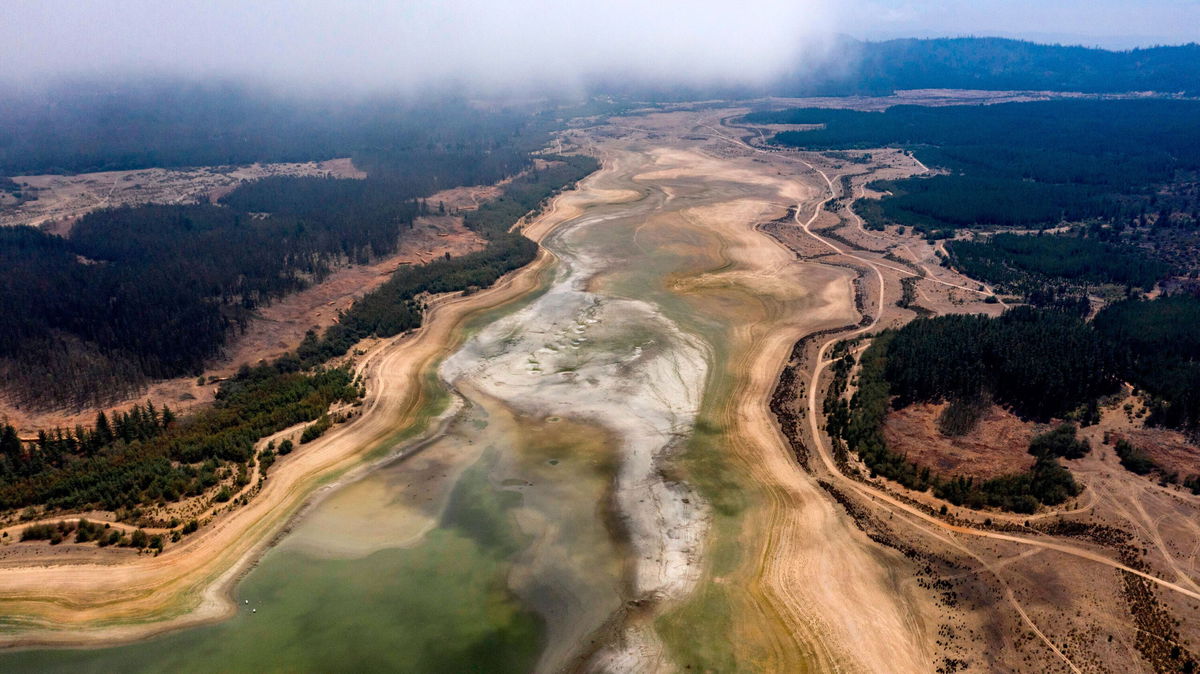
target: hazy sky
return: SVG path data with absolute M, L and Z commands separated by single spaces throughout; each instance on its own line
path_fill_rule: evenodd
M 857 28 L 845 25 L 844 32 L 867 38 L 921 37 L 969 34 L 1014 37 L 1039 41 L 1122 49 L 1159 44 L 1178 44 L 1200 41 L 1200 0 L 851 0 L 857 20 Z
M 839 33 L 861 38 L 951 35 L 1001 35 L 1115 47 L 1200 41 L 1200 0 L 695 0 L 405 0 L 401 1 L 225 0 L 0 0 L 0 77 L 40 81 L 56 75 L 102 75 L 124 73 L 245 76 L 285 84 L 386 86 L 420 84 L 454 78 L 503 86 L 516 82 L 570 82 L 583 74 L 614 71 L 649 76 L 737 79 L 769 75 L 773 69 L 803 58 L 818 58 L 825 37 Z

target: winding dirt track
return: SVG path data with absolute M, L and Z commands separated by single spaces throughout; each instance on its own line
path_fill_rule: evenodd
M 814 357 L 806 404 L 810 438 L 826 471 L 837 479 L 841 485 L 895 512 L 901 512 L 913 519 L 900 519 L 926 534 L 936 538 L 974 559 L 993 576 L 1003 589 L 1003 596 L 1034 635 L 1072 671 L 1078 674 L 1081 670 L 1041 629 L 1017 599 L 1012 589 L 996 567 L 953 538 L 955 534 L 1016 543 L 1038 550 L 1050 550 L 1099 564 L 1147 579 L 1159 586 L 1193 599 L 1200 599 L 1200 593 L 1195 592 L 1195 583 L 1180 571 L 1180 576 L 1189 587 L 1183 586 L 1118 562 L 1107 556 L 1079 546 L 949 524 L 879 489 L 850 478 L 838 469 L 821 429 L 818 396 L 822 388 L 817 384 L 824 370 L 835 361 L 826 359 L 826 354 L 833 345 L 845 339 L 869 332 L 877 326 L 883 313 L 877 309 L 866 326 L 838 334 L 820 344 Z M 835 252 L 868 266 L 874 271 L 878 284 L 877 297 L 883 298 L 885 280 L 880 268 L 895 269 L 889 265 L 848 253 L 810 229 L 824 204 L 836 197 L 833 182 L 824 172 L 801 159 L 811 169 L 821 175 L 828 188 L 828 197 L 818 207 L 807 221 L 801 222 L 798 204 L 794 221 L 809 235 Z M 960 289 L 994 296 L 993 290 L 985 285 L 983 291 L 927 277 L 927 280 Z
M 1079 667 L 1043 631 L 1018 600 L 1008 582 L 999 571 L 1002 564 L 990 563 L 957 538 L 962 536 L 989 539 L 1018 544 L 1027 548 L 1027 554 L 1043 550 L 1056 552 L 1144 578 L 1160 587 L 1191 599 L 1200 599 L 1195 582 L 1176 564 L 1167 547 L 1157 536 L 1156 525 L 1141 511 L 1142 518 L 1128 516 L 1129 521 L 1145 521 L 1151 537 L 1181 581 L 1174 582 L 1128 566 L 1094 550 L 1069 543 L 959 526 L 945 522 L 881 489 L 846 476 L 837 467 L 826 439 L 822 433 L 818 398 L 822 391 L 819 384 L 822 373 L 833 361 L 825 359 L 828 350 L 839 341 L 869 332 L 877 327 L 882 317 L 882 299 L 885 295 L 885 278 L 882 270 L 908 272 L 845 250 L 811 229 L 826 204 L 838 195 L 834 183 L 840 176 L 832 177 L 800 156 L 794 156 L 796 160 L 821 177 L 827 192 L 826 197 L 815 206 L 807 219 L 802 220 L 803 203 L 795 205 L 794 223 L 816 242 L 839 255 L 871 269 L 877 283 L 875 311 L 867 310 L 867 325 L 839 333 L 820 344 L 814 357 L 805 404 L 809 435 L 824 470 L 842 486 L 867 499 L 868 503 L 894 514 L 903 514 L 898 519 L 922 534 L 931 537 L 973 559 L 998 582 L 1003 597 L 1030 631 L 1071 671 L 1080 672 Z M 937 279 L 926 269 L 926 281 L 995 298 L 994 290 L 986 285 L 974 288 Z M 724 135 L 710 126 L 726 141 L 760 153 L 765 151 Z M 862 230 L 862 220 L 850 207 L 850 212 Z M 1097 496 L 1091 493 L 1092 502 L 1082 509 L 1091 508 Z M 929 170 L 921 164 L 922 171 Z
M 1030 545 L 1073 555 L 1142 577 L 1163 587 L 1180 593 L 1193 599 L 1200 599 L 1200 593 L 1120 563 L 1085 548 L 949 524 L 893 497 L 884 491 L 872 488 L 845 476 L 837 469 L 830 450 L 820 430 L 820 417 L 817 400 L 819 386 L 810 386 L 807 399 L 809 429 L 825 468 L 840 479 L 843 484 L 862 494 L 885 502 L 909 514 L 946 531 Z M 826 173 L 798 157 L 797 160 L 822 177 L 827 189 L 827 196 L 815 205 L 811 216 L 802 223 L 799 216 L 804 203 L 796 205 L 794 220 L 809 236 L 833 251 L 868 266 L 875 272 L 879 288 L 877 297 L 882 297 L 885 283 L 881 268 L 904 273 L 908 271 L 849 253 L 810 229 L 824 206 L 837 196 L 833 181 Z M 838 342 L 873 330 L 878 324 L 880 313 L 876 310 L 867 326 L 839 334 L 823 342 L 818 349 L 810 381 L 817 382 L 825 368 L 834 362 L 824 359 L 828 349 Z M 989 287 L 982 291 L 932 278 L 925 280 L 984 295 L 995 295 Z M 724 139 L 756 152 L 765 152 L 739 140 L 720 134 Z M 925 173 L 928 168 L 915 159 Z
M 807 404 L 810 432 L 825 468 L 859 493 L 884 501 L 896 508 L 947 531 L 1035 546 L 1073 555 L 1142 577 L 1164 587 L 1194 599 L 1200 599 L 1200 593 L 1117 562 L 1103 555 L 1074 546 L 949 524 L 883 492 L 846 477 L 837 469 L 828 446 L 821 432 L 817 398 L 819 387 L 813 385 L 809 390 Z M 822 343 L 815 358 L 816 364 L 810 381 L 818 381 L 825 368 L 833 362 L 825 359 L 825 354 L 836 342 L 873 330 L 879 322 L 879 313 L 875 312 L 867 326 L 841 334 Z M 846 253 L 810 229 L 816 213 L 806 222 L 800 224 L 798 211 L 797 222 L 809 235 L 838 252 L 869 266 L 875 271 L 879 284 L 879 292 L 882 297 L 884 279 L 879 267 L 890 268 L 872 260 Z M 933 279 L 927 279 L 962 289 L 983 292 Z M 829 183 L 831 192 L 827 200 L 833 198 L 832 183 Z M 824 177 L 824 173 L 813 168 Z

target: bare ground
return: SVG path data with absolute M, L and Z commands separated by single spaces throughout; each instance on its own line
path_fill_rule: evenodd
M 987 478 L 1022 471 L 1032 466 L 1034 460 L 1027 450 L 1034 433 L 1032 425 L 1024 422 L 1011 413 L 995 405 L 991 406 L 974 428 L 962 436 L 946 437 L 938 428 L 938 418 L 948 404 L 919 403 L 889 414 L 884 425 L 884 436 L 889 448 L 922 466 L 927 466 L 942 475 Z
M 217 200 L 243 182 L 270 176 L 330 176 L 342 178 L 363 178 L 366 174 L 354 167 L 350 159 L 342 158 L 318 162 L 261 164 L 173 169 L 156 168 L 67 175 L 37 175 L 12 177 L 25 193 L 37 195 L 37 199 L 0 207 L 0 226 L 25 225 L 44 228 L 52 233 L 66 234 L 75 221 L 87 213 L 101 208 L 150 203 L 175 204 Z

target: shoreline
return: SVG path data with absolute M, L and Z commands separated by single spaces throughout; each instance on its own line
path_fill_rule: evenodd
M 447 294 L 432 300 L 424 324 L 411 334 L 383 340 L 371 347 L 355 368 L 368 377 L 368 394 L 363 415 L 327 434 L 287 464 L 277 466 L 258 497 L 245 506 L 223 516 L 192 539 L 156 557 L 141 556 L 115 564 L 71 563 L 49 565 L 15 562 L 0 574 L 0 603 L 7 615 L 19 618 L 7 634 L 0 634 L 0 648 L 7 652 L 43 647 L 87 649 L 133 642 L 185 628 L 218 622 L 235 612 L 232 590 L 298 518 L 336 486 L 355 480 L 376 467 L 414 453 L 432 436 L 424 422 L 445 423 L 454 409 L 430 410 L 447 391 L 437 391 L 428 373 L 467 338 L 466 329 L 476 316 L 519 301 L 539 288 L 554 256 L 539 243 L 573 214 L 559 202 L 579 188 L 557 194 L 548 208 L 523 227 L 527 236 L 540 244 L 536 260 L 476 294 Z M 388 443 L 404 443 L 406 447 L 371 460 Z M 59 588 L 52 594 L 42 590 L 48 587 Z M 581 183 L 608 168 L 604 166 Z

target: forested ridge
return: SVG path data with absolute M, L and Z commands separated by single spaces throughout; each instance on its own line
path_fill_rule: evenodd
M 545 125 L 522 109 L 494 107 L 487 109 L 453 97 L 429 101 L 377 96 L 342 102 L 269 94 L 258 88 L 236 83 L 199 83 L 163 80 L 104 84 L 81 81 L 59 84 L 39 94 L 12 91 L 0 98 L 0 175 L 71 173 L 163 167 L 214 166 L 260 162 L 302 162 L 349 156 L 370 175 L 393 177 L 418 186 L 416 191 L 426 194 L 457 185 L 491 183 L 515 171 L 543 141 Z
M 52 111 L 36 117 L 39 133 L 60 133 L 60 142 L 26 146 L 24 136 L 0 147 L 0 154 L 25 170 L 35 170 L 41 150 L 70 163 L 64 170 L 182 165 L 217 162 L 310 159 L 350 155 L 369 173 L 365 180 L 276 176 L 240 186 L 222 199 L 222 205 L 142 206 L 103 210 L 82 217 L 65 239 L 22 228 L 0 232 L 0 260 L 10 272 L 0 284 L 0 304 L 13 326 L 0 337 L 0 369 L 7 393 L 16 404 L 43 407 L 98 405 L 133 395 L 151 379 L 198 374 L 258 306 L 322 280 L 338 263 L 362 263 L 393 252 L 432 192 L 454 186 L 496 182 L 532 166 L 531 152 L 544 145 L 555 118 L 505 110 L 484 111 L 455 100 L 423 105 L 366 100 L 334 110 L 308 104 L 280 113 L 286 101 L 257 97 L 235 87 L 184 90 L 178 99 L 149 100 L 152 85 L 143 91 L 76 92 Z M 532 256 L 528 242 L 498 240 L 489 250 L 440 269 L 421 271 L 431 289 L 443 275 L 471 275 L 480 286 Z M 368 318 L 366 305 L 346 320 L 355 333 L 403 330 L 413 326 L 415 306 L 392 302 L 393 316 Z M 61 138 L 94 137 L 92 144 L 83 139 L 66 155 Z M 197 125 L 176 134 L 174 114 Z M 143 123 L 135 130 L 116 123 L 132 114 Z M 504 200 L 524 203 L 521 181 Z M 468 227 L 488 227 L 473 213 Z M 110 163 L 93 165 L 92 151 Z M 16 104 L 2 114 L 23 115 Z M 195 103 L 196 110 L 178 110 L 184 102 Z M 547 180 L 556 180 L 561 171 L 551 168 Z
M 614 94 L 643 101 L 688 101 L 772 97 L 848 96 L 854 95 L 885 96 L 902 90 L 947 89 L 1107 93 L 1154 92 L 1191 95 L 1200 94 L 1200 45 L 1192 44 L 1121 50 L 1033 42 L 993 37 L 970 37 L 861 41 L 845 36 L 835 36 L 829 42 L 801 44 L 791 67 L 761 83 L 736 82 L 670 83 L 611 75 L 591 79 L 588 89 L 599 97 Z
M 835 61 L 823 64 L 817 59 L 806 60 L 799 69 L 772 86 L 772 93 L 785 96 L 869 94 L 886 95 L 898 90 L 925 89 L 970 89 L 1105 92 L 1149 91 L 1200 94 L 1200 46 L 1194 44 L 1116 51 L 1079 46 L 1051 45 L 994 37 L 962 37 L 926 39 L 899 39 L 876 42 L 863 42 L 841 37 L 832 52 L 842 56 Z

